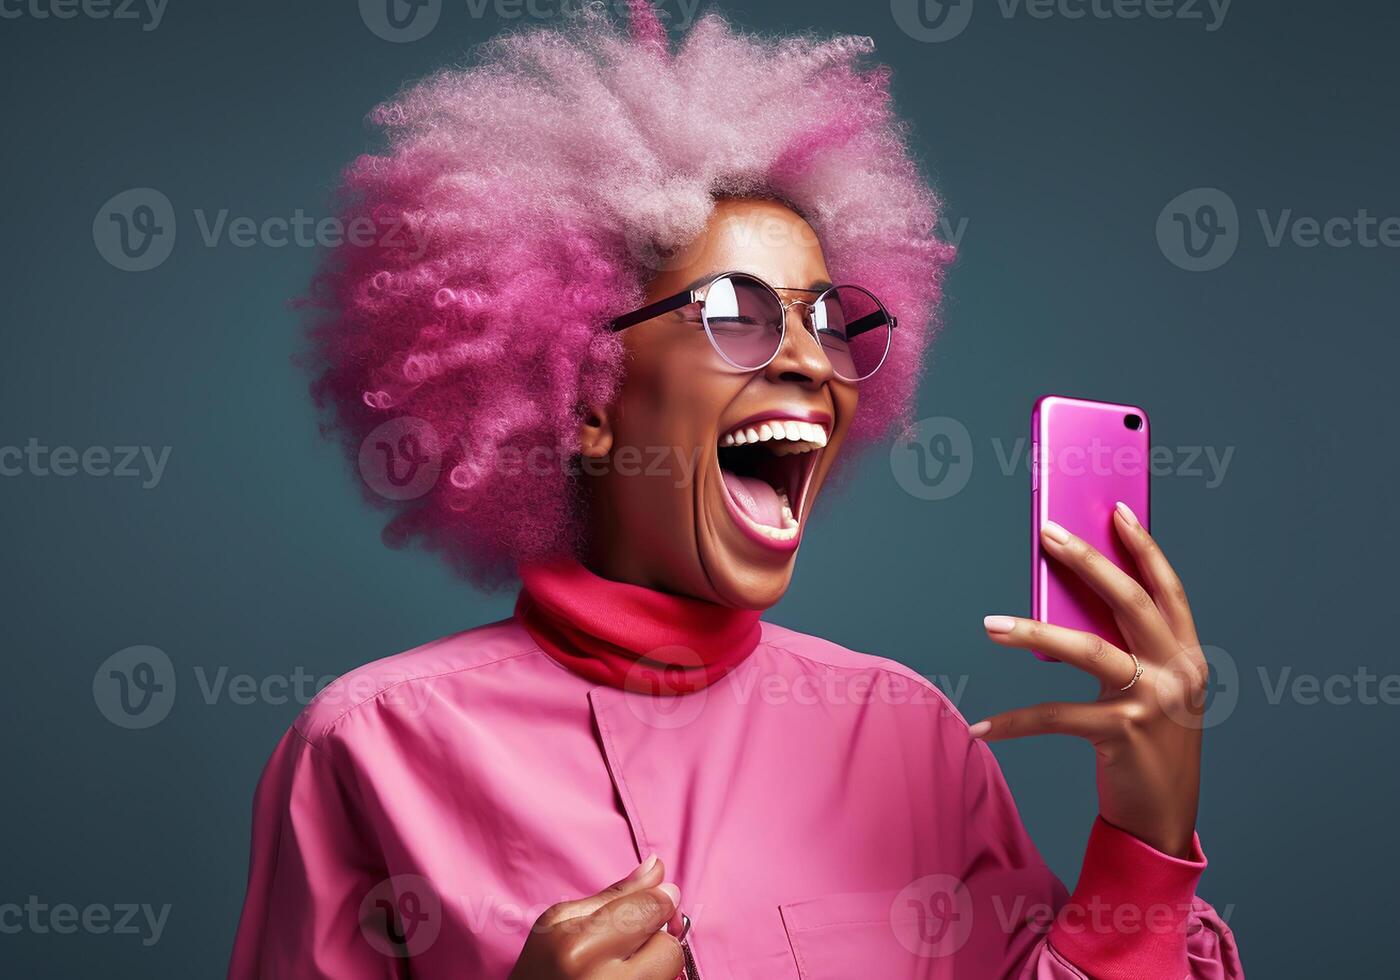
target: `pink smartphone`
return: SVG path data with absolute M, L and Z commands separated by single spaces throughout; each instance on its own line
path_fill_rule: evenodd
M 1081 579 L 1041 553 L 1040 528 L 1052 519 L 1093 546 L 1118 565 L 1136 576 L 1135 564 L 1118 539 L 1112 523 L 1117 500 L 1126 503 L 1149 530 L 1149 419 L 1141 407 L 1058 396 L 1044 396 L 1037 401 L 1032 411 L 1032 617 L 1038 621 L 1095 633 L 1125 649 L 1124 641 L 1105 603 Z M 1037 652 L 1035 656 L 1047 661 L 1056 659 Z

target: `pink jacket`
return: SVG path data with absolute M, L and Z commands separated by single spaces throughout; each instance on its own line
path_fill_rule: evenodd
M 937 689 L 908 668 L 766 623 L 754 653 L 709 688 L 664 699 L 594 684 L 550 659 L 512 619 L 445 638 L 354 671 L 323 690 L 279 743 L 256 791 L 249 888 L 229 971 L 230 980 L 351 980 L 411 976 L 420 980 L 486 980 L 508 976 L 536 916 L 552 903 L 593 894 L 655 851 L 680 889 L 698 974 L 706 980 L 850 980 L 854 978 L 1242 978 L 1232 933 L 1193 892 L 1205 861 L 1171 858 L 1099 820 L 1092 833 L 1079 886 L 1071 903 L 1026 834 L 994 757 Z

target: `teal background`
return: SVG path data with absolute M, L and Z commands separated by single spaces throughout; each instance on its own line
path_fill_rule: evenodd
M 760 2 L 726 8 L 746 28 L 872 34 L 929 169 L 965 230 L 918 416 L 955 418 L 970 434 L 971 470 L 960 494 L 931 502 L 903 491 L 881 446 L 805 542 L 796 584 L 771 619 L 902 661 L 945 682 L 969 718 L 1040 700 L 1093 695 L 1086 678 L 988 644 L 981 615 L 1027 610 L 1027 475 L 997 462 L 1024 435 L 1033 398 L 1050 391 L 1147 405 L 1158 444 L 1234 450 L 1222 483 L 1179 474 L 1155 480 L 1155 528 L 1190 590 L 1204 642 L 1224 650 L 1237 670 L 1234 711 L 1208 732 L 1200 829 L 1211 864 L 1201 892 L 1230 918 L 1251 976 L 1370 976 L 1394 972 L 1391 879 L 1396 869 L 1395 705 L 1270 697 L 1280 675 L 1395 675 L 1394 369 L 1397 249 L 1269 246 L 1254 213 L 1400 215 L 1396 8 L 1381 1 L 1329 6 L 1236 0 L 1217 31 L 1200 22 L 1012 16 L 981 0 L 965 33 L 939 44 L 910 38 L 883 4 Z M 368 31 L 353 3 L 170 3 L 157 29 L 111 19 L 0 18 L 0 58 L 6 89 L 0 445 L 171 446 L 164 478 L 150 490 L 129 479 L 24 475 L 1 477 L 5 765 L 0 902 L 170 903 L 169 923 L 153 946 L 127 934 L 0 932 L 0 974 L 22 978 L 220 976 L 242 898 L 251 793 L 263 762 L 299 706 L 202 698 L 196 673 L 327 675 L 507 613 L 510 595 L 481 596 L 424 553 L 387 550 L 339 451 L 319 438 L 302 377 L 290 363 L 297 327 L 284 302 L 304 286 L 315 257 L 308 247 L 205 247 L 191 213 L 318 217 L 337 169 L 369 145 L 363 114 L 397 88 L 513 22 L 450 0 L 428 37 L 395 45 Z M 1072 882 L 1095 807 L 1092 752 L 1083 744 L 1045 738 L 996 747 L 1027 824 L 1054 870 Z M 156 187 L 172 201 L 180 228 L 169 260 L 149 272 L 120 272 L 98 254 L 91 225 L 106 200 L 130 187 Z M 1154 230 L 1166 202 L 1197 186 L 1224 189 L 1239 208 L 1241 243 L 1220 269 L 1189 274 L 1165 259 Z M 108 723 L 94 701 L 93 674 L 111 653 L 140 643 L 168 653 L 179 681 L 173 710 L 158 726 L 130 731 Z

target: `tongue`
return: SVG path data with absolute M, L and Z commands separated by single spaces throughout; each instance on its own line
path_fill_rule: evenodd
M 722 477 L 734 501 L 748 517 L 758 523 L 774 527 L 782 527 L 781 506 L 776 490 L 762 479 L 737 474 L 727 470 L 722 470 Z

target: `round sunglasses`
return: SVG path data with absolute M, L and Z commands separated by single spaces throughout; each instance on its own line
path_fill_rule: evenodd
M 787 310 L 803 306 L 803 321 L 823 349 L 837 377 L 852 383 L 868 379 L 882 366 L 889 352 L 896 319 L 868 289 L 853 285 L 832 285 L 823 290 L 793 289 L 789 291 L 818 293 L 814 300 L 784 302 L 774 287 L 758 277 L 744 272 L 723 272 L 698 285 L 614 319 L 610 326 L 615 332 L 695 303 L 699 305 L 702 323 L 712 346 L 725 362 L 742 371 L 757 371 L 774 361 L 785 339 Z

